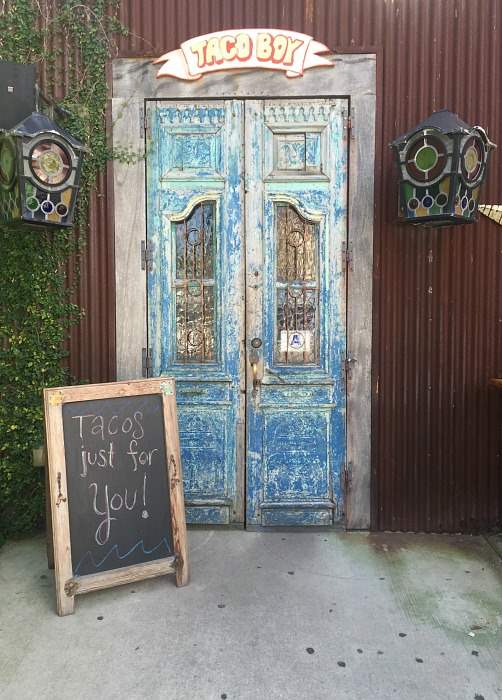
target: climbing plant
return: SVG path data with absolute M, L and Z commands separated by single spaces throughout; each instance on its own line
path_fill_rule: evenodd
M 44 74 L 44 94 L 61 108 L 57 120 L 88 147 L 82 173 L 75 230 L 32 230 L 0 226 L 0 539 L 30 531 L 41 524 L 44 510 L 44 486 L 40 471 L 32 466 L 32 448 L 43 443 L 42 388 L 68 383 L 70 379 L 65 363 L 65 345 L 71 325 L 77 323 L 83 312 L 72 301 L 72 291 L 68 283 L 68 270 L 72 279 L 76 278 L 80 249 L 85 242 L 89 199 L 98 174 L 112 155 L 107 142 L 105 119 L 107 97 L 106 62 L 112 54 L 114 37 L 126 31 L 117 18 L 118 0 L 0 0 L 0 60 L 37 64 L 39 74 Z M 54 88 L 62 83 L 58 75 L 62 50 L 57 47 L 65 43 L 65 94 Z

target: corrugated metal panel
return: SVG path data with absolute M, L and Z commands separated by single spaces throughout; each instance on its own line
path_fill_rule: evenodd
M 396 184 L 388 142 L 436 109 L 447 107 L 469 122 L 486 125 L 493 140 L 502 144 L 500 85 L 502 60 L 502 7 L 499 0 L 292 0 L 124 0 L 120 5 L 121 21 L 131 29 L 131 36 L 120 39 L 119 56 L 156 55 L 175 48 L 188 37 L 229 27 L 278 26 L 310 33 L 336 50 L 377 50 L 379 58 L 379 106 L 377 139 L 374 321 L 373 524 L 376 529 L 442 531 L 474 531 L 491 527 L 502 520 L 502 485 L 500 451 L 501 400 L 495 391 L 486 387 L 489 376 L 502 376 L 502 308 L 500 227 L 483 217 L 476 226 L 431 232 L 413 230 L 395 224 Z M 108 192 L 104 178 L 93 208 L 92 225 L 77 298 L 86 310 L 86 322 L 72 335 L 71 358 L 73 372 L 80 378 L 98 381 L 113 377 L 113 231 L 106 214 Z M 498 203 L 502 194 L 502 157 L 495 154 L 482 201 Z
M 487 386 L 488 377 L 500 374 L 500 317 L 501 308 L 499 230 L 483 221 L 474 226 L 435 232 L 414 231 L 391 224 L 395 211 L 394 178 L 385 175 L 377 185 L 377 201 L 381 204 L 378 239 L 376 243 L 377 279 L 375 294 L 375 380 L 374 419 L 375 449 L 374 460 L 373 523 L 376 528 L 445 531 L 484 529 L 500 520 L 501 494 L 499 444 L 500 400 Z M 388 6 L 384 43 L 383 145 L 435 109 L 447 106 L 471 123 L 485 124 L 495 140 L 500 142 L 500 99 L 496 76 L 500 69 L 500 2 L 406 2 Z M 500 158 L 494 157 L 483 199 L 490 202 L 500 194 L 501 173 Z M 383 150 L 384 174 L 392 167 L 390 155 Z
M 77 327 L 73 327 L 70 341 L 70 372 L 77 379 L 94 382 L 101 382 L 115 379 L 115 305 L 113 225 L 108 206 L 109 199 L 106 175 L 102 174 L 98 179 L 91 201 L 89 229 L 84 248 L 80 257 L 80 273 L 77 280 L 70 280 L 76 284 L 75 300 L 84 311 L 84 317 Z

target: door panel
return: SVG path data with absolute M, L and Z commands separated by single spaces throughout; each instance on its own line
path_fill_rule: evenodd
M 343 127 L 344 100 L 247 101 L 245 121 L 246 160 L 247 300 L 247 413 L 248 427 L 247 480 L 247 524 L 252 525 L 330 525 L 340 520 L 343 510 L 340 476 L 345 453 L 345 399 L 344 360 L 346 352 L 345 312 L 345 281 L 341 263 L 342 244 L 346 239 L 346 203 L 347 147 Z
M 148 273 L 148 340 L 152 356 L 152 374 L 176 376 L 178 412 L 185 492 L 187 521 L 192 523 L 227 524 L 234 521 L 243 522 L 243 435 L 244 407 L 242 398 L 243 370 L 242 347 L 244 303 L 242 286 L 243 272 L 242 238 L 243 198 L 242 184 L 243 158 L 242 148 L 243 128 L 242 101 L 169 103 L 160 101 L 148 103 L 150 131 L 147 147 L 148 245 L 153 252 L 151 269 Z

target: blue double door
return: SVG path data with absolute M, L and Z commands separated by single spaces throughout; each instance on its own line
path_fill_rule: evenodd
M 249 526 L 330 526 L 343 520 L 341 477 L 345 461 L 345 433 L 346 281 L 343 260 L 347 231 L 347 144 L 344 126 L 347 100 L 316 99 L 282 100 L 154 101 L 147 103 L 149 130 L 147 138 L 147 242 L 152 260 L 147 275 L 148 334 L 152 376 L 175 376 L 187 518 L 188 523 L 211 524 L 245 523 Z

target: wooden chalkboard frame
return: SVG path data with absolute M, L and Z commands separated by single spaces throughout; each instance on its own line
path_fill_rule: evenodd
M 44 401 L 47 465 L 49 484 L 48 501 L 50 505 L 55 572 L 57 612 L 60 616 L 72 614 L 74 610 L 75 595 L 170 573 L 175 573 L 177 586 L 185 586 L 188 582 L 189 572 L 188 568 L 186 528 L 175 395 L 175 379 L 162 377 L 151 379 L 44 389 Z M 67 477 L 62 408 L 65 403 L 90 400 L 147 395 L 158 394 L 162 399 L 166 451 L 167 477 L 170 499 L 170 511 L 174 556 L 88 575 L 74 576 L 72 566 L 69 512 L 67 496 Z

